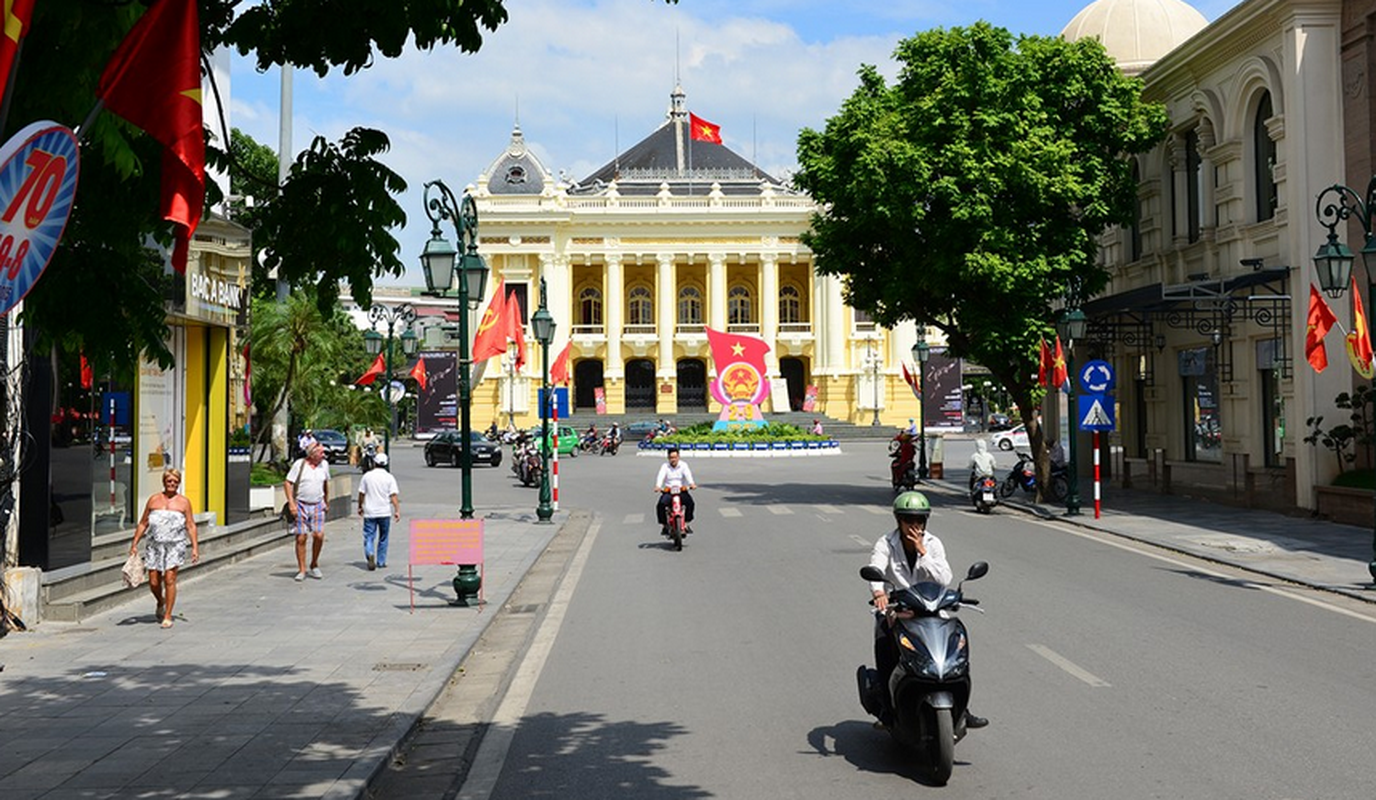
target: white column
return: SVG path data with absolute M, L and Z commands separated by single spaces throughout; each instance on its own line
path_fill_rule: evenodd
M 725 331 L 727 322 L 726 306 L 727 292 L 725 257 L 721 254 L 712 254 L 709 258 L 708 312 L 707 321 L 708 326 L 719 331 Z
M 761 336 L 771 349 L 765 358 L 769 377 L 777 377 L 779 373 L 776 343 L 778 323 L 779 288 L 777 254 L 762 254 L 759 268 L 761 292 Z
M 656 324 L 658 340 L 657 376 L 671 378 L 676 376 L 676 366 L 673 355 L 675 308 L 675 275 L 673 255 L 669 253 L 662 253 L 657 256 Z
M 606 262 L 605 282 L 603 287 L 605 328 L 607 339 L 607 360 L 604 377 L 609 379 L 620 380 L 624 377 L 625 364 L 620 343 L 622 338 L 625 297 L 621 258 L 620 254 L 608 254 Z
M 825 294 L 826 312 L 826 326 L 824 342 L 827 374 L 834 376 L 842 374 L 846 366 L 845 350 L 849 347 L 850 333 L 840 280 L 833 276 L 823 276 L 822 281 L 822 290 Z

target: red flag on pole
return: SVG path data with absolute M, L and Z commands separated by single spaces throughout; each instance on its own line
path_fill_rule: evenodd
M 94 383 L 93 370 L 83 352 L 80 355 L 80 387 L 87 390 L 93 388 Z
M 707 121 L 700 118 L 690 112 L 690 136 L 692 140 L 703 141 L 720 145 L 724 143 L 720 134 L 720 126 Z
M 1048 386 L 1050 381 L 1052 369 L 1052 364 L 1053 360 L 1051 351 L 1046 340 L 1043 336 L 1040 341 L 1038 381 L 1040 386 Z
M 373 383 L 378 376 L 384 373 L 386 368 L 383 354 L 379 353 L 373 363 L 363 375 L 356 381 L 356 385 L 369 385 Z
M 96 93 L 105 106 L 164 145 L 162 169 L 162 214 L 177 227 L 172 263 L 179 273 L 185 272 L 190 239 L 202 215 L 205 191 L 205 161 L 201 85 L 199 28 L 196 0 L 159 0 L 147 10 L 118 47 L 101 76 Z
M 423 392 L 427 388 L 428 376 L 426 370 L 424 358 L 418 358 L 416 363 L 410 372 L 411 377 L 415 379 Z
M 1369 380 L 1376 376 L 1376 369 L 1373 365 L 1373 351 L 1371 337 L 1361 296 L 1354 275 L 1351 288 L 1353 300 L 1353 321 L 1352 330 L 1346 335 L 1346 346 L 1348 357 L 1354 368 L 1362 377 Z
M 524 336 L 524 328 L 522 318 L 522 309 L 518 298 L 513 291 L 506 300 L 506 338 L 516 343 L 515 368 L 519 370 L 526 363 L 526 348 Z
M 481 319 L 473 343 L 472 359 L 476 362 L 485 361 L 494 356 L 504 354 L 506 350 L 506 325 L 505 314 L 506 296 L 504 281 L 500 281 Z
M 913 393 L 915 398 L 921 399 L 921 390 L 916 377 L 913 373 L 908 370 L 905 362 L 901 364 L 903 378 Z
M 565 345 L 554 361 L 550 373 L 550 379 L 553 384 L 567 384 L 569 380 L 569 362 L 571 350 L 571 340 L 565 344 Z
M 1336 317 L 1311 282 L 1311 288 L 1307 320 L 1307 331 L 1305 341 L 1305 355 L 1315 372 L 1321 372 L 1329 365 L 1323 338 L 1336 322 Z
M 4 7 L 3 34 L 0 38 L 0 97 L 8 91 L 8 82 L 23 36 L 27 33 L 35 0 L 5 0 Z
M 1068 391 L 1069 385 L 1069 379 L 1068 370 L 1059 335 L 1056 336 L 1054 355 L 1052 361 L 1052 368 L 1050 378 L 1052 386 L 1063 391 Z

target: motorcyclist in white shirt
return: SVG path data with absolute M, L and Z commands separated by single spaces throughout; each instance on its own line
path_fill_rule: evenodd
M 975 451 L 970 458 L 969 463 L 970 472 L 969 487 L 972 491 L 978 479 L 988 476 L 994 478 L 997 465 L 995 456 L 989 451 L 987 441 L 979 438 L 975 443 Z
M 667 451 L 667 463 L 662 464 L 657 475 L 654 490 L 660 495 L 656 510 L 657 518 L 661 525 L 661 535 L 668 535 L 667 522 L 667 513 L 672 500 L 670 490 L 674 488 L 680 489 L 679 496 L 684 510 L 685 528 L 684 533 L 692 533 L 691 523 L 694 518 L 694 502 L 688 490 L 696 487 L 692 472 L 686 463 L 681 461 L 679 450 L 675 447 Z

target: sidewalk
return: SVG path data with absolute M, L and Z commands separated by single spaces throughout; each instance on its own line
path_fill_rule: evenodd
M 1306 517 L 1228 506 L 1193 498 L 1107 486 L 1102 487 L 1101 517 L 1095 520 L 1092 482 L 1082 485 L 1081 514 L 1067 517 L 1064 506 L 1036 504 L 1020 491 L 1002 505 L 1042 517 L 1105 532 L 1252 571 L 1276 579 L 1338 593 L 1367 602 L 1376 603 L 1376 590 L 1367 566 L 1373 557 L 1373 530 Z M 964 497 L 968 472 L 962 471 L 955 477 L 936 482 Z
M 0 794 L 5 800 L 193 796 L 223 798 L 357 798 L 445 685 L 496 612 L 570 515 L 560 511 L 552 525 L 538 525 L 530 508 L 484 509 L 486 567 L 483 609 L 451 606 L 454 566 L 416 567 L 416 609 L 412 615 L 407 584 L 407 519 L 455 517 L 454 509 L 413 504 L 391 538 L 388 568 L 366 571 L 358 517 L 329 522 L 321 565 L 324 579 L 295 582 L 295 549 L 289 545 L 181 583 L 173 629 L 158 627 L 151 595 L 77 624 L 49 623 L 0 639 Z

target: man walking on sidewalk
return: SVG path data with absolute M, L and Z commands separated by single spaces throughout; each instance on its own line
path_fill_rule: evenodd
M 387 553 L 391 521 L 400 519 L 399 498 L 399 489 L 396 479 L 388 470 L 388 455 L 379 451 L 374 457 L 372 468 L 367 471 L 361 480 L 358 493 L 358 510 L 363 519 L 363 540 L 365 556 L 370 571 L 387 565 Z
M 286 477 L 284 488 L 288 503 L 297 512 L 294 530 L 296 537 L 296 553 L 299 570 L 295 577 L 295 581 L 303 581 L 307 574 L 316 579 L 324 578 L 318 563 L 323 546 L 324 536 L 323 526 L 326 520 L 328 505 L 329 466 L 324 461 L 324 447 L 316 443 L 308 452 L 306 456 L 293 464 Z M 312 557 L 308 571 L 306 563 L 306 539 L 309 534 L 312 539 Z

